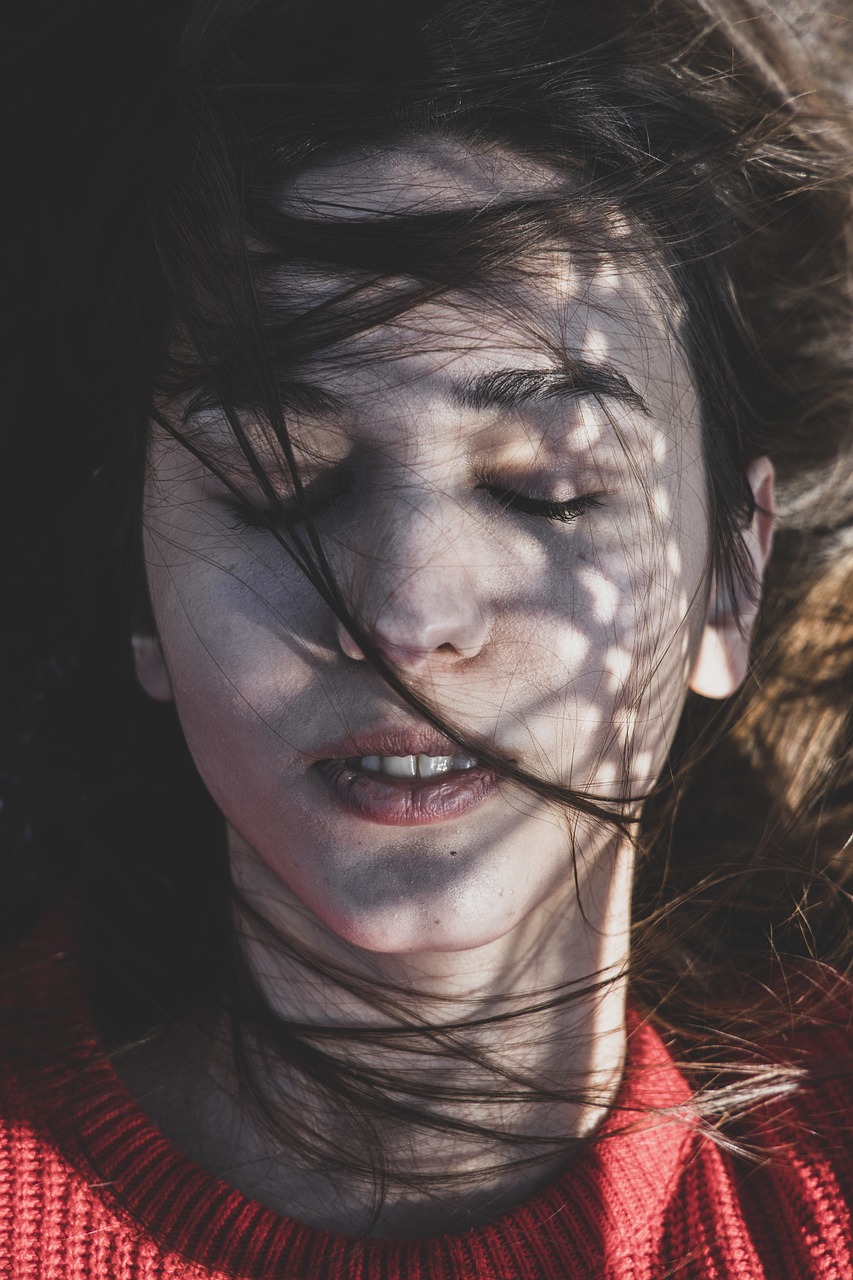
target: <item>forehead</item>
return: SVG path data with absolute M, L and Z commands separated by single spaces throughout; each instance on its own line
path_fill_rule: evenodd
M 430 135 L 411 138 L 391 146 L 364 147 L 321 159 L 302 170 L 281 187 L 281 201 L 285 210 L 310 216 L 333 218 L 360 218 L 401 212 L 424 213 L 463 207 L 484 208 L 494 201 L 570 193 L 574 185 L 570 175 L 528 158 L 515 155 L 500 147 L 472 147 L 456 139 Z
M 348 341 L 344 361 L 338 349 L 315 361 L 333 377 L 339 368 L 348 390 L 354 392 L 353 369 L 362 370 L 362 361 L 398 366 L 395 372 L 374 370 L 374 379 L 409 379 L 415 366 L 441 370 L 450 361 L 464 364 L 479 356 L 497 368 L 532 367 L 551 370 L 563 357 L 629 372 L 639 397 L 655 401 L 663 380 L 683 386 L 692 382 L 678 342 L 680 315 L 673 288 L 650 248 L 645 257 L 637 253 L 638 230 L 614 213 L 607 217 L 607 252 L 553 240 L 530 252 L 520 240 L 519 270 L 512 279 L 501 278 L 476 289 L 454 291 L 399 317 L 392 326 L 375 328 Z M 279 191 L 283 211 L 319 221 L 382 220 L 383 216 L 487 209 L 522 200 L 564 196 L 569 203 L 578 186 L 578 176 L 495 146 L 473 147 L 453 138 L 426 136 L 407 139 L 393 146 L 363 148 L 317 161 L 289 180 Z M 290 268 L 280 278 L 283 308 L 298 312 L 340 292 L 342 276 L 309 263 Z
M 448 291 L 397 316 L 393 322 L 366 328 L 338 344 L 316 351 L 305 366 L 292 371 L 293 400 L 283 405 L 303 420 L 322 417 L 333 435 L 343 419 L 363 431 L 390 415 L 399 431 L 415 411 L 424 429 L 435 405 L 486 411 L 523 408 L 529 420 L 590 396 L 607 400 L 608 407 L 641 409 L 656 430 L 686 432 L 699 420 L 692 380 L 678 341 L 679 314 L 664 272 L 650 257 L 639 259 L 626 220 L 613 215 L 607 228 L 611 251 L 591 254 L 556 238 L 524 256 L 524 269 L 493 282 Z M 483 209 L 521 199 L 564 196 L 569 202 L 578 182 L 572 175 L 494 147 L 476 149 L 451 139 L 429 137 L 325 158 L 303 169 L 279 190 L 282 211 L 325 222 L 382 220 L 383 216 Z M 329 299 L 337 300 L 350 281 L 333 269 L 303 261 L 277 272 L 276 307 L 295 317 Z M 441 420 L 458 423 L 460 415 L 441 412 Z

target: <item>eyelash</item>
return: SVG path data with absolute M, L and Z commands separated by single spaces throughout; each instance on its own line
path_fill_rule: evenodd
M 566 524 L 571 523 L 582 516 L 590 509 L 604 505 L 604 493 L 595 493 L 583 494 L 561 502 L 544 499 L 538 499 L 500 486 L 482 485 L 485 490 L 506 509 L 545 518 L 553 522 Z
M 276 510 L 251 507 L 238 502 L 227 502 L 232 524 L 237 531 L 261 530 L 268 531 L 271 527 L 294 528 L 304 521 L 302 511 L 295 507 L 289 508 L 283 504 Z M 322 515 L 325 510 L 332 505 L 338 495 L 331 495 L 308 503 L 308 509 L 313 518 Z
M 580 495 L 561 502 L 536 498 L 505 487 L 482 483 L 479 487 L 506 510 L 547 519 L 554 523 L 569 524 L 581 517 L 592 508 L 604 506 L 605 494 L 598 492 Z M 302 514 L 298 509 L 282 507 L 277 511 L 253 509 L 247 505 L 229 502 L 232 524 L 240 532 L 251 530 L 268 530 L 270 526 L 293 527 L 302 522 Z M 321 515 L 342 495 L 332 493 L 309 503 L 310 514 L 314 517 Z

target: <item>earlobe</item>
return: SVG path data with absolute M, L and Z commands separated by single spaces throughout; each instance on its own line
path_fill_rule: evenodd
M 163 702 L 174 701 L 172 687 L 159 639 L 156 635 L 134 632 L 131 641 L 137 678 L 144 691 L 153 699 Z
M 736 692 L 746 676 L 748 661 L 749 640 L 752 632 L 752 622 L 742 616 L 740 629 L 733 621 L 725 625 L 720 619 L 706 622 L 690 682 L 690 688 L 695 692 L 710 699 L 723 699 Z
M 712 584 L 707 618 L 690 682 L 692 691 L 709 698 L 722 699 L 736 692 L 747 674 L 750 643 L 756 622 L 765 567 L 771 551 L 776 510 L 773 465 L 766 456 L 753 461 L 747 469 L 747 477 L 753 492 L 755 509 L 751 523 L 742 536 L 752 580 L 750 586 L 736 581 L 736 600 L 731 598 L 725 584 L 715 580 Z

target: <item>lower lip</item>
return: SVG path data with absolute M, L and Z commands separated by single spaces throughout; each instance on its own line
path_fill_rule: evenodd
M 437 778 L 412 780 L 366 773 L 342 761 L 325 761 L 313 767 L 316 772 L 339 804 L 350 813 L 371 822 L 399 826 L 420 826 L 456 819 L 481 805 L 498 789 L 498 776 L 491 771 L 476 767 L 443 775 Z

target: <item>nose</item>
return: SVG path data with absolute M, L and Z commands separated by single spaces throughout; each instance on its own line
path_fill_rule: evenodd
M 402 504 L 385 527 L 381 541 L 357 553 L 349 568 L 351 607 L 360 624 L 385 660 L 396 667 L 413 673 L 431 664 L 449 665 L 476 657 L 489 641 L 492 617 L 489 586 L 488 552 L 481 538 L 464 533 L 465 516 L 453 503 Z M 364 660 L 364 653 L 342 623 L 337 622 L 337 638 L 341 651 L 352 660 Z

